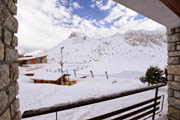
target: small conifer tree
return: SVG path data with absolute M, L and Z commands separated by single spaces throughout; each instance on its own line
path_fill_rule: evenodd
M 151 67 L 147 69 L 145 76 L 141 77 L 140 80 L 141 82 L 146 83 L 147 81 L 148 85 L 148 86 L 160 83 L 166 83 L 167 82 L 167 78 L 162 75 L 166 74 L 167 71 L 165 71 L 165 72 L 156 66 L 157 67 L 149 66 Z

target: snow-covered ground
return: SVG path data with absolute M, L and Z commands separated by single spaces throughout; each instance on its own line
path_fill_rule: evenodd
M 19 85 L 20 89 L 19 95 L 20 101 L 20 109 L 22 113 L 27 110 L 51 106 L 58 104 L 66 103 L 76 101 L 82 99 L 101 96 L 148 86 L 139 82 L 139 77 L 143 76 L 146 70 L 150 65 L 157 66 L 163 69 L 167 66 L 167 47 L 162 34 L 156 31 L 155 33 L 142 31 L 130 31 L 124 35 L 116 34 L 107 38 L 90 38 L 83 34 L 77 33 L 72 33 L 68 39 L 56 46 L 48 50 L 39 52 L 35 55 L 48 55 L 48 63 L 46 64 L 29 65 L 26 67 L 20 67 Z M 61 112 L 58 112 L 59 119 L 68 120 L 82 120 L 106 113 L 130 105 L 146 100 L 154 96 L 154 90 L 122 98 L 100 103 Z M 76 69 L 78 82 L 72 86 L 64 86 L 48 84 L 34 84 L 31 78 L 36 78 L 50 80 L 55 80 L 60 77 L 60 64 L 59 64 L 61 56 L 60 51 L 61 47 L 64 47 L 64 70 L 71 74 L 73 80 L 75 79 L 72 71 Z M 31 118 L 27 120 L 55 120 L 55 113 Z M 156 118 L 162 120 L 166 120 L 167 106 L 167 100 L 166 95 L 164 105 L 164 109 L 160 116 L 158 114 Z M 159 94 L 167 95 L 167 87 L 160 88 Z M 26 73 L 35 73 L 34 77 L 28 77 L 24 75 Z M 108 72 L 110 79 L 106 80 L 105 71 Z M 92 78 L 90 74 L 91 69 L 96 77 Z M 86 75 L 88 78 L 79 78 Z
M 34 84 L 29 78 L 29 77 L 23 75 L 24 70 L 23 69 L 25 68 L 20 68 L 20 77 L 19 81 L 20 91 L 19 95 L 20 99 L 20 108 L 22 113 L 26 110 L 34 109 L 51 106 L 58 104 L 70 102 L 91 97 L 97 97 L 110 94 L 124 91 L 133 89 L 148 86 L 146 85 L 141 83 L 138 79 L 137 72 L 135 75 L 133 72 L 129 72 L 129 74 L 134 74 L 134 78 L 127 77 L 127 78 L 116 75 L 111 75 L 110 79 L 107 80 L 105 76 L 101 75 L 97 75 L 93 78 L 89 77 L 85 79 L 78 79 L 78 83 L 72 86 L 63 86 L 47 84 Z M 140 94 L 134 95 L 127 97 L 122 98 L 113 100 L 106 102 L 95 104 L 84 107 L 74 109 L 61 112 L 58 113 L 59 118 L 63 118 L 63 120 L 82 120 L 95 116 L 121 108 L 127 106 L 127 105 L 131 105 L 144 100 L 151 98 L 155 95 L 154 90 L 146 92 Z M 54 120 L 55 118 L 55 114 L 48 114 L 50 115 L 45 115 L 32 118 L 28 118 L 31 120 Z M 166 95 L 167 93 L 167 87 L 162 87 L 164 88 L 160 88 L 159 95 L 163 94 Z M 167 107 L 167 102 L 165 97 L 164 109 L 162 115 L 166 115 Z

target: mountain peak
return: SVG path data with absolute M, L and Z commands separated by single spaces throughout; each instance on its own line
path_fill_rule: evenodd
M 46 51 L 47 56 L 48 54 L 48 59 L 53 62 L 55 61 L 59 61 L 61 57 L 60 51 L 62 46 L 66 49 L 63 50 L 63 58 L 65 62 L 69 62 L 76 63 L 80 62 L 84 63 L 88 63 L 92 62 L 94 65 L 94 62 L 103 61 L 108 62 L 105 64 L 109 64 L 109 61 L 119 62 L 120 60 L 123 64 L 126 60 L 127 58 L 130 62 L 135 56 L 139 57 L 139 59 L 135 61 L 142 61 L 142 56 L 146 56 L 144 60 L 149 60 L 148 65 L 152 61 L 157 58 L 157 59 L 161 58 L 160 61 L 163 56 L 159 57 L 159 53 L 163 53 L 164 57 L 166 54 L 166 52 L 160 52 L 167 50 L 166 45 L 163 41 L 163 37 L 166 34 L 162 35 L 158 32 L 154 31 L 156 32 L 134 31 L 130 31 L 124 34 L 122 34 L 118 33 L 113 36 L 101 38 L 89 37 L 86 38 L 85 34 L 74 32 L 70 35 L 69 39 L 66 40 L 52 48 Z M 81 67 L 77 68 L 81 70 Z
M 77 32 L 72 32 L 68 38 L 70 38 L 68 39 L 73 38 L 84 37 L 87 36 L 83 33 Z

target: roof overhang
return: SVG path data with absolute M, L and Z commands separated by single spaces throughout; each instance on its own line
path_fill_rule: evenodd
M 18 61 L 22 61 L 29 60 L 37 59 L 46 57 L 48 56 L 39 56 L 37 57 L 28 57 L 18 58 Z
M 145 16 L 165 26 L 169 28 L 173 28 L 178 27 L 180 26 L 180 18 L 178 14 L 180 12 L 179 5 L 180 7 L 179 2 L 176 1 L 178 0 L 171 0 L 169 3 L 168 1 L 170 0 L 113 0 L 137 12 L 140 13 Z

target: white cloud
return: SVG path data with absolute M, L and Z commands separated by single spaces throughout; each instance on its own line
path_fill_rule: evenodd
M 165 30 L 166 29 L 164 25 L 163 27 L 161 24 L 155 22 L 150 19 L 146 19 L 142 20 L 138 20 L 134 21 L 135 20 L 130 20 L 130 21 L 123 25 L 122 25 L 120 29 L 125 31 L 132 30 L 142 30 L 140 29 L 147 30 L 151 30 L 149 31 L 158 30 Z
M 101 7 L 99 6 L 103 6 L 103 0 L 96 0 L 96 3 L 95 1 L 96 6 Z
M 90 7 L 93 8 L 95 7 L 95 4 L 91 4 Z
M 93 4 L 91 4 L 91 8 L 94 8 L 95 6 L 99 8 L 100 10 L 104 11 L 108 10 L 112 8 L 112 6 L 116 4 L 114 1 L 110 0 L 108 0 L 106 4 L 104 6 L 103 1 L 104 0 L 91 0 Z
M 120 18 L 121 16 L 121 18 L 124 17 L 134 17 L 139 14 L 137 13 L 136 12 L 129 9 L 124 6 L 123 6 L 119 4 L 118 4 L 112 8 L 107 17 L 104 17 L 106 18 L 102 21 L 109 22 L 109 23 L 116 19 Z
M 99 9 L 105 11 L 111 9 L 114 4 L 115 6 L 115 2 L 111 0 L 108 0 L 107 4 L 105 5 L 100 4 L 98 5 Z
M 123 17 L 119 20 L 114 22 L 113 25 L 117 27 L 124 25 L 128 23 L 128 17 L 126 16 L 124 17 Z
M 76 9 L 81 8 L 79 4 L 80 3 L 74 2 L 72 2 L 73 7 Z
M 22 46 L 36 48 L 48 48 L 53 46 L 65 39 L 66 39 L 69 34 L 70 31 L 66 28 L 54 25 L 58 20 L 56 22 L 55 18 L 59 19 L 63 22 L 65 21 L 69 21 L 71 14 L 70 10 L 66 9 L 62 6 L 58 8 L 56 6 L 56 0 L 43 0 L 45 1 L 37 0 L 33 0 L 29 1 L 19 0 L 18 5 L 18 16 L 17 16 L 19 23 L 19 29 L 18 33 L 19 41 L 19 46 Z
M 43 48 L 48 48 L 52 47 L 62 41 L 66 39 L 70 34 L 70 33 L 75 31 L 79 32 L 83 32 L 92 37 L 96 35 L 104 36 L 108 36 L 113 34 L 117 32 L 124 32 L 128 30 L 135 29 L 144 29 L 153 30 L 161 28 L 161 29 L 165 29 L 163 26 L 148 19 L 140 20 L 133 20 L 137 13 L 129 9 L 128 9 L 121 5 L 116 5 L 110 9 L 110 5 L 112 7 L 112 3 L 107 3 L 107 7 L 102 7 L 104 10 L 109 8 L 109 14 L 109 15 L 102 20 L 98 21 L 94 19 L 92 20 L 88 20 L 77 15 L 72 15 L 72 8 L 67 8 L 59 3 L 55 0 L 19 0 L 18 5 L 18 16 L 17 16 L 19 23 L 19 32 L 18 30 L 19 46 L 21 47 L 38 48 L 42 49 Z M 111 27 L 107 28 L 105 26 L 106 22 L 112 23 L 111 22 L 119 17 L 123 17 L 121 19 L 114 22 Z M 67 2 L 64 0 L 64 4 Z M 101 0 L 100 2 L 99 4 L 101 4 Z M 96 25 L 100 27 L 96 27 Z M 77 7 L 79 6 L 74 5 Z M 69 23 L 71 24 L 64 24 Z
M 82 20 L 83 19 L 76 15 L 73 16 L 73 21 L 72 21 L 74 26 L 77 27 Z
M 67 4 L 67 0 L 61 0 L 62 4 L 65 5 Z

